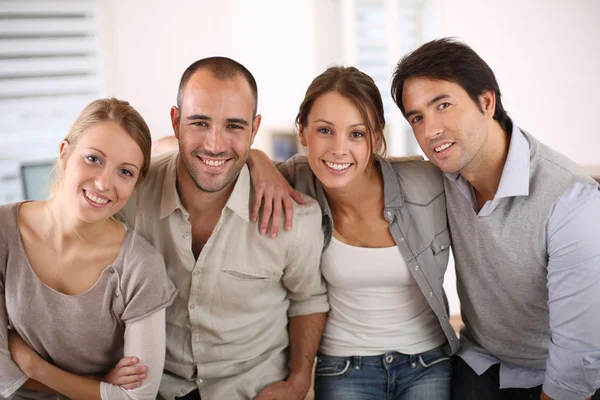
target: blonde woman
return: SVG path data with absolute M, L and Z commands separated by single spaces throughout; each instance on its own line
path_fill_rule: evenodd
M 57 166 L 58 175 L 51 199 L 0 206 L 0 377 L 0 398 L 17 399 L 67 398 L 78 399 L 156 399 L 164 363 L 165 343 L 165 309 L 173 300 L 176 290 L 167 276 L 162 256 L 136 233 L 113 217 L 125 204 L 148 170 L 150 159 L 151 139 L 148 127 L 138 112 L 126 102 L 113 99 L 102 99 L 93 102 L 84 109 L 60 145 Z

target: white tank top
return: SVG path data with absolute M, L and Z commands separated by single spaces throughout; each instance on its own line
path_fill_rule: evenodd
M 365 248 L 348 245 L 332 237 L 330 245 L 323 254 L 321 262 L 322 272 L 327 282 L 329 299 L 331 308 L 319 350 L 324 354 L 335 356 L 370 356 L 392 351 L 408 354 L 415 354 L 424 352 L 440 346 L 446 340 L 437 318 L 429 306 L 396 246 L 385 248 Z

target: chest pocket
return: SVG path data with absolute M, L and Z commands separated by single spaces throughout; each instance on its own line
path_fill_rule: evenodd
M 447 228 L 440 233 L 435 236 L 433 240 L 430 244 L 430 248 L 432 252 L 438 266 L 440 274 L 440 276 L 443 276 L 446 270 L 449 257 L 449 250 L 451 245 L 451 241 L 449 231 Z

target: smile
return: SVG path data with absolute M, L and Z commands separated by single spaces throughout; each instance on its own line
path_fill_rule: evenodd
M 102 197 L 97 196 L 91 193 L 84 189 L 84 193 L 85 197 L 93 203 L 100 205 L 102 205 L 106 204 L 110 202 L 110 200 Z
M 324 162 L 326 165 L 328 167 L 336 171 L 343 171 L 349 168 L 352 164 L 353 163 L 333 163 L 328 161 L 324 161 Z
M 442 145 L 434 148 L 435 153 L 436 152 L 440 152 L 450 147 L 453 143 L 446 143 Z
M 201 159 L 204 163 L 210 166 L 220 166 L 224 164 L 227 160 L 211 160 Z

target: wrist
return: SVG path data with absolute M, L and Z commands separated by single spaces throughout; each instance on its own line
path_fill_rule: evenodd
M 295 387 L 300 391 L 304 390 L 308 391 L 310 387 L 311 382 L 310 371 L 308 372 L 302 372 L 290 373 L 287 379 L 288 382 Z

